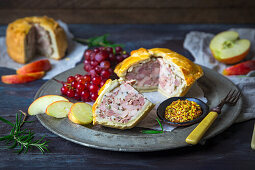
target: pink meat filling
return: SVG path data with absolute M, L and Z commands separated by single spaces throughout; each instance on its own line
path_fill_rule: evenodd
M 141 87 L 148 86 L 152 86 L 157 87 L 158 85 L 159 77 L 160 65 L 159 61 L 155 58 L 146 63 L 140 63 L 138 66 L 134 67 L 132 71 L 127 73 L 126 78 L 128 80 L 136 80 L 136 82 L 135 86 Z
M 169 66 L 161 58 L 159 59 L 158 59 L 160 63 L 160 70 L 159 87 L 162 89 L 166 92 L 170 94 L 182 83 L 182 79 L 173 73 L 173 68 Z
M 125 83 L 114 89 L 111 93 L 107 93 L 103 98 L 102 102 L 99 106 L 98 110 L 98 116 L 103 119 L 107 119 L 114 122 L 123 123 L 127 123 L 135 117 L 143 107 L 145 105 L 146 99 L 140 94 L 130 85 L 126 83 Z

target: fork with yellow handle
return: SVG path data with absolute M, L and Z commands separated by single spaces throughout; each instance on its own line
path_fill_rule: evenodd
M 198 125 L 189 135 L 186 139 L 186 143 L 194 145 L 197 144 L 206 132 L 216 119 L 221 112 L 221 110 L 224 104 L 228 104 L 235 105 L 239 99 L 241 95 L 242 94 L 238 91 L 234 90 L 235 91 L 230 90 L 229 92 L 223 100 L 215 107 L 211 110 L 208 114 Z

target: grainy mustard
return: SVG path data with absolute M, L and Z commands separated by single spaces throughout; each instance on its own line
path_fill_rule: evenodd
M 168 106 L 167 107 L 165 111 L 165 118 L 172 122 L 178 123 L 185 122 L 192 120 L 198 117 L 202 114 L 202 112 L 201 108 L 196 102 L 187 100 L 182 100 L 178 99 L 178 100 L 173 102 Z

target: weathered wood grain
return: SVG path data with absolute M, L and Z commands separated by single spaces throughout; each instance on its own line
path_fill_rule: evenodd
M 244 8 L 240 9 L 232 8 L 234 9 L 226 9 L 222 8 L 212 9 L 203 8 L 199 9 L 85 9 L 75 9 L 77 10 L 69 9 L 4 9 L 0 10 L 0 24 L 5 24 L 10 22 L 18 18 L 29 16 L 41 16 L 46 15 L 52 17 L 56 19 L 60 19 L 68 23 L 80 23 L 103 24 L 122 24 L 126 23 L 133 24 L 158 23 L 156 24 L 171 23 L 236 23 L 255 23 L 255 10 L 252 8 L 248 9 Z

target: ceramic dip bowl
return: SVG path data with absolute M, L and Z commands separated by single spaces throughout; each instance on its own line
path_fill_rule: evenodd
M 208 113 L 209 107 L 202 101 L 200 99 L 187 97 L 172 97 L 162 102 L 157 109 L 157 114 L 158 116 L 163 122 L 173 126 L 188 126 L 196 123 L 201 121 Z M 172 122 L 165 118 L 165 111 L 167 106 L 168 106 L 174 101 L 179 100 L 177 99 L 183 100 L 187 100 L 196 102 L 201 108 L 202 110 L 202 114 L 198 117 L 192 120 L 184 122 L 176 123 L 177 122 Z

